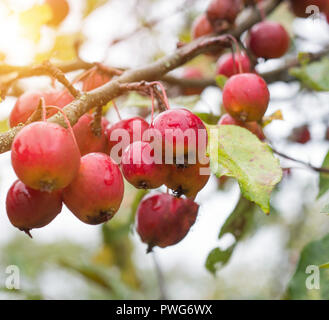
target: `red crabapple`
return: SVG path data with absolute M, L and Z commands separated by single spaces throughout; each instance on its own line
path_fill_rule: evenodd
M 143 133 L 149 128 L 149 124 L 141 117 L 132 117 L 132 118 L 121 120 L 107 128 L 106 133 L 108 140 L 109 148 L 109 152 L 112 158 L 118 163 L 122 162 L 121 161 L 122 152 L 128 147 L 128 145 L 136 141 L 141 141 L 143 137 Z M 118 151 L 118 155 L 115 154 L 114 147 L 118 144 L 122 144 L 121 148 Z M 128 136 L 124 140 L 124 134 Z
M 101 71 L 97 71 L 87 76 L 83 81 L 83 91 L 87 92 L 95 89 L 103 85 L 111 80 L 111 77 L 107 74 Z
M 214 33 L 214 30 L 207 18 L 208 17 L 204 14 L 203 14 L 198 17 L 195 20 L 192 26 L 192 39 L 196 39 L 201 37 L 204 36 Z
M 202 152 L 206 150 L 207 140 L 207 133 L 204 125 L 200 118 L 187 109 L 179 108 L 181 109 L 171 109 L 161 113 L 156 117 L 151 125 L 152 128 L 157 130 L 161 134 L 162 140 L 162 150 L 168 155 L 172 153 L 174 157 L 191 154 L 198 154 L 198 150 Z M 199 134 L 204 134 L 206 139 L 199 139 Z
M 118 165 L 114 163 L 110 156 L 102 153 L 89 153 L 81 158 L 81 164 L 78 173 L 70 185 L 63 190 L 63 201 L 68 208 L 78 219 L 87 224 L 95 225 L 103 223 L 111 219 L 118 210 L 122 202 L 124 191 L 124 184 L 122 175 Z
M 308 125 L 303 125 L 301 126 L 293 129 L 293 130 L 290 136 L 289 135 L 289 140 L 297 143 L 304 144 L 305 144 L 311 140 L 311 136 L 310 131 Z
M 121 165 L 122 172 L 127 181 L 137 188 L 148 189 L 154 189 L 159 187 L 165 183 L 167 179 L 168 173 L 168 167 L 164 164 L 156 163 L 154 156 L 154 151 L 149 143 L 141 141 L 136 141 L 128 146 L 123 153 Z
M 95 134 L 93 127 L 94 116 L 90 114 L 84 114 L 79 120 L 73 127 L 73 131 L 82 156 L 89 153 L 95 152 L 99 152 L 108 153 L 108 141 L 106 133 L 106 129 L 109 123 L 104 117 L 102 117 L 101 124 L 101 131 L 100 135 Z
M 169 165 L 169 174 L 167 178 L 166 186 L 172 190 L 173 190 L 175 195 L 179 196 L 183 195 L 194 200 L 200 190 L 205 186 L 208 181 L 210 177 L 209 163 L 205 164 L 195 163 L 197 164 L 177 165 L 178 164 Z M 209 171 L 207 172 L 201 172 L 200 170 Z
M 24 127 L 16 136 L 13 142 L 11 150 L 11 155 L 12 165 L 19 179 L 25 184 L 31 188 L 49 192 L 64 188 L 71 182 L 78 172 L 80 163 L 80 153 L 78 147 L 69 130 L 64 128 L 57 124 L 53 123 L 39 121 L 30 124 Z
M 268 21 L 263 21 L 253 26 L 249 32 L 247 40 L 247 44 L 253 54 L 257 57 L 261 57 L 267 59 L 279 58 L 283 56 L 288 50 L 290 45 L 290 40 L 289 35 L 285 29 L 282 25 L 276 22 Z
M 192 226 L 195 222 L 197 217 L 199 206 L 193 201 L 189 199 L 177 198 L 167 194 L 156 194 L 146 196 L 140 203 L 136 213 L 137 225 L 137 231 L 140 236 L 142 241 L 148 245 L 148 252 L 150 252 L 154 246 L 158 246 L 162 248 L 176 244 L 182 240 L 187 234 Z
M 194 79 L 199 80 L 203 78 L 203 75 L 200 69 L 195 67 L 186 67 L 183 72 L 183 78 L 188 79 Z M 183 89 L 183 94 L 186 95 L 199 95 L 202 93 L 203 89 L 202 88 L 198 88 L 188 87 Z
M 17 180 L 8 191 L 6 201 L 6 209 L 8 217 L 11 223 L 20 230 L 26 232 L 29 236 L 31 229 L 44 227 L 50 223 L 61 211 L 62 207 L 61 191 L 57 191 L 50 193 L 32 189 L 28 187 L 19 180 Z
M 240 11 L 242 7 L 242 0 L 212 0 L 208 6 L 206 14 L 208 19 L 215 29 L 219 28 L 220 32 L 224 22 L 225 23 L 234 24 L 236 18 Z M 225 26 L 224 25 L 225 29 L 229 26 Z
M 31 116 L 38 106 L 41 98 L 44 98 L 46 106 L 56 106 L 62 108 L 66 105 L 73 101 L 74 98 L 72 96 L 68 91 L 64 90 L 52 90 L 54 91 L 44 92 L 34 91 L 25 93 L 18 98 L 15 105 L 10 114 L 9 119 L 10 127 L 14 127 L 21 123 L 25 123 L 28 119 Z M 48 118 L 58 112 L 54 109 L 50 109 L 47 113 Z
M 232 117 L 244 121 L 260 121 L 265 113 L 268 107 L 270 96 L 266 82 L 258 75 L 250 73 L 243 73 L 231 77 L 226 83 L 223 90 L 223 103 L 226 110 Z
M 218 123 L 218 125 L 236 125 L 245 128 L 255 135 L 261 140 L 265 140 L 265 136 L 263 131 L 260 125 L 256 122 L 244 122 L 240 120 L 234 118 L 228 114 L 224 114 L 220 119 Z
M 223 75 L 229 78 L 231 76 L 239 73 L 239 61 L 240 61 L 243 73 L 248 73 L 252 72 L 251 64 L 249 59 L 247 55 L 244 53 L 240 54 L 236 54 L 233 60 L 233 56 L 232 53 L 228 53 L 223 55 L 218 59 L 216 67 L 216 74 L 219 75 Z

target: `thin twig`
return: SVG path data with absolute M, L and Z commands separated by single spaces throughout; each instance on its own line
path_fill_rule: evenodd
M 322 173 L 329 174 L 329 168 L 325 168 L 313 166 L 312 164 L 305 162 L 301 160 L 296 159 L 283 153 L 278 151 L 272 147 L 271 146 L 272 151 L 276 154 L 288 160 L 295 161 L 293 162 L 299 163 L 314 171 Z
M 165 281 L 163 273 L 161 267 L 154 251 L 151 252 L 151 253 L 153 260 L 157 277 L 158 284 L 159 288 L 160 294 L 159 300 L 168 300 L 165 288 Z
M 45 70 L 54 78 L 56 79 L 65 86 L 68 90 L 75 98 L 79 98 L 81 94 L 80 91 L 75 88 L 66 77 L 64 73 L 58 68 L 52 64 L 48 61 L 45 61 L 42 65 Z

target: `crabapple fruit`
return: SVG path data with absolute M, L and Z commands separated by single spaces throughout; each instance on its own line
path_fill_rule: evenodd
M 228 114 L 224 114 L 220 119 L 218 123 L 218 125 L 236 125 L 245 128 L 258 137 L 261 141 L 266 139 L 263 131 L 260 125 L 256 122 L 243 122 L 240 120 L 234 118 Z
M 141 141 L 143 137 L 143 133 L 149 128 L 149 124 L 141 117 L 132 117 L 132 118 L 121 120 L 107 128 L 106 133 L 108 139 L 109 151 L 112 158 L 118 163 L 120 163 L 123 151 L 128 147 L 128 145 L 136 141 Z M 117 156 L 112 150 L 119 143 L 123 144 L 119 151 Z M 127 135 L 126 139 L 124 139 L 124 135 Z
M 89 153 L 81 158 L 81 164 L 78 173 L 70 185 L 63 190 L 63 201 L 70 211 L 79 219 L 84 223 L 94 225 L 103 223 L 111 219 L 118 210 L 122 202 L 124 191 L 124 184 L 122 175 L 118 165 L 114 163 L 110 156 L 102 153 Z
M 12 144 L 11 153 L 12 166 L 19 179 L 25 184 L 31 188 L 49 192 L 64 188 L 71 182 L 78 172 L 80 163 L 80 153 L 77 145 L 69 130 L 64 128 L 57 124 L 48 122 L 38 121 L 25 126 L 16 136 Z
M 154 189 L 159 187 L 165 183 L 167 179 L 168 173 L 168 167 L 164 164 L 160 163 L 156 163 L 154 156 L 154 151 L 149 143 L 141 141 L 136 141 L 128 146 L 123 153 L 121 165 L 122 172 L 127 181 L 137 188 L 148 189 Z
M 200 190 L 205 186 L 208 181 L 210 177 L 209 163 L 204 164 L 196 163 L 197 164 L 178 165 L 176 164 L 170 165 L 169 174 L 167 178 L 166 186 L 172 190 L 173 190 L 174 194 L 178 196 L 184 195 L 189 198 L 194 199 L 197 195 Z M 207 172 L 201 172 L 201 170 L 205 170 Z
M 201 37 L 204 36 L 214 33 L 214 30 L 205 14 L 203 14 L 198 17 L 195 20 L 192 26 L 192 39 L 196 39 Z
M 186 69 L 185 67 L 183 74 L 183 78 L 188 79 L 194 79 L 199 80 L 203 78 L 203 75 L 200 69 L 195 67 L 187 67 Z M 183 89 L 183 94 L 186 95 L 200 95 L 202 92 L 203 90 L 204 89 L 195 87 L 196 88 L 190 87 L 188 87 Z
M 28 119 L 31 116 L 38 106 L 41 98 L 44 98 L 46 106 L 56 106 L 62 108 L 69 103 L 74 99 L 70 93 L 66 90 L 62 91 L 54 90 L 47 92 L 42 92 L 34 91 L 25 93 L 18 98 L 15 105 L 10 114 L 9 119 L 10 127 L 16 126 L 20 123 L 25 123 Z M 50 109 L 49 112 L 47 109 L 47 118 L 58 112 L 54 109 Z
M 266 82 L 258 75 L 250 73 L 243 73 L 231 77 L 226 83 L 223 90 L 223 105 L 227 112 L 234 118 L 244 121 L 260 121 L 265 113 L 268 107 L 270 95 Z
M 73 131 L 82 156 L 89 153 L 95 152 L 99 152 L 108 153 L 108 140 L 106 134 L 106 129 L 109 123 L 104 117 L 102 117 L 101 124 L 101 130 L 100 135 L 95 134 L 93 127 L 94 116 L 90 114 L 84 114 L 79 120 L 73 127 Z
M 216 74 L 219 75 L 223 75 L 229 78 L 231 76 L 239 73 L 239 61 L 241 64 L 243 74 L 244 73 L 248 73 L 252 72 L 251 64 L 249 59 L 247 55 L 244 53 L 240 54 L 236 54 L 233 59 L 233 57 L 232 53 L 228 53 L 223 55 L 218 59 L 216 67 Z
M 61 212 L 62 204 L 61 191 L 55 191 L 51 193 L 32 189 L 19 180 L 16 180 L 8 191 L 6 201 L 6 209 L 8 217 L 12 225 L 25 232 L 30 236 L 30 230 L 36 228 L 40 228 L 47 225 Z
M 293 130 L 290 136 L 289 135 L 289 140 L 297 143 L 304 144 L 305 144 L 311 140 L 311 136 L 310 131 L 308 125 L 303 125 L 301 126 L 293 129 Z
M 207 17 L 212 26 L 216 29 L 222 27 L 223 21 L 230 24 L 234 24 L 235 20 L 241 9 L 242 5 L 242 0 L 212 0 L 209 5 L 206 12 Z M 227 28 L 227 26 L 224 27 Z
M 285 29 L 282 25 L 276 22 L 268 21 L 263 21 L 253 26 L 249 32 L 247 40 L 247 44 L 249 48 L 255 56 L 267 59 L 271 59 L 278 58 L 282 57 L 288 50 L 290 45 L 290 39 L 289 35 Z
M 192 226 L 195 222 L 198 214 L 199 205 L 189 199 L 177 198 L 168 194 L 154 194 L 145 197 L 140 203 L 136 212 L 137 226 L 137 231 L 144 243 L 148 244 L 148 252 L 150 252 L 154 246 L 158 246 L 162 248 L 176 244 L 182 240 L 187 234 Z
M 200 118 L 187 109 L 179 108 L 181 109 L 173 109 L 167 110 L 156 116 L 151 125 L 151 127 L 159 132 L 162 138 L 162 150 L 169 155 L 171 154 L 175 157 L 191 154 L 198 154 L 198 151 L 205 152 L 208 138 L 206 129 Z M 200 134 L 204 134 L 205 139 L 200 138 Z
M 83 91 L 87 92 L 95 89 L 103 85 L 111 80 L 111 77 L 107 74 L 101 71 L 98 71 L 91 74 L 85 79 L 83 81 Z

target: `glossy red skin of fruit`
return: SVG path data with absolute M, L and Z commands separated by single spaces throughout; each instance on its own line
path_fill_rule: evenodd
M 90 114 L 84 114 L 79 120 L 73 127 L 73 131 L 82 156 L 89 153 L 95 152 L 99 152 L 108 153 L 108 140 L 106 134 L 106 129 L 109 123 L 104 117 L 102 117 L 101 124 L 101 131 L 100 135 L 96 135 L 93 130 L 93 126 L 94 116 Z
M 329 25 L 329 13 L 327 14 L 326 15 L 326 19 Z
M 220 119 L 218 123 L 218 125 L 236 125 L 245 128 L 258 137 L 261 141 L 265 140 L 265 136 L 263 131 L 260 125 L 256 122 L 243 122 L 234 118 L 228 114 L 224 114 Z
M 192 38 L 195 39 L 214 33 L 214 30 L 210 23 L 205 14 L 203 14 L 198 17 L 195 20 L 192 26 Z
M 309 129 L 310 128 L 306 125 L 305 125 L 298 127 L 293 129 L 293 130 L 289 138 L 291 141 L 302 144 L 305 144 L 311 140 L 311 135 Z
M 232 53 L 227 53 L 220 57 L 217 62 L 216 69 L 216 74 L 219 75 L 223 75 L 229 78 L 230 77 L 234 75 L 239 73 L 239 61 L 240 61 L 243 73 L 248 73 L 252 72 L 251 64 L 249 59 L 247 55 L 243 53 L 239 55 L 237 54 L 234 55 L 234 60 Z M 235 59 L 235 64 L 234 62 Z
M 241 9 L 242 5 L 242 1 L 240 0 L 212 0 L 209 5 L 206 12 L 208 20 L 212 23 L 210 24 L 216 25 L 218 21 L 219 22 L 224 21 L 222 20 L 229 22 L 230 24 L 234 24 L 236 18 Z
M 137 188 L 144 189 L 154 189 L 159 187 L 165 183 L 167 179 L 169 167 L 164 164 L 160 164 L 155 162 L 153 149 L 151 145 L 148 142 L 138 141 L 129 145 L 123 153 L 121 165 L 122 172 L 127 181 Z
M 166 186 L 172 190 L 178 196 L 184 195 L 189 198 L 194 199 L 197 195 L 200 190 L 204 187 L 210 178 L 209 162 L 206 164 L 200 164 L 200 163 L 185 165 L 178 165 L 174 164 L 169 166 L 169 174 L 167 179 Z M 200 169 L 209 169 L 209 174 L 200 174 Z
M 185 67 L 183 74 L 183 78 L 188 79 L 194 79 L 199 80 L 203 78 L 203 74 L 202 74 L 201 70 L 195 67 L 187 67 L 186 69 Z M 190 87 L 192 88 L 184 88 L 183 93 L 185 95 L 199 95 L 202 93 L 203 89 Z
M 231 77 L 226 83 L 223 90 L 223 105 L 227 112 L 234 118 L 244 121 L 260 121 L 265 113 L 268 107 L 270 95 L 266 82 L 258 75 L 250 73 L 243 73 Z
M 162 148 L 164 153 L 169 152 L 169 153 L 173 152 L 173 156 L 175 157 L 179 155 L 198 154 L 198 150 L 205 151 L 208 139 L 206 129 L 200 118 L 195 115 L 190 111 L 186 109 L 181 108 L 179 109 L 172 109 L 162 112 L 156 117 L 151 125 L 151 128 L 158 130 L 162 137 Z M 200 130 L 204 130 L 206 137 L 205 141 L 199 141 L 198 132 Z M 182 139 L 175 133 L 175 129 L 182 133 Z M 195 145 L 194 143 L 189 146 L 188 141 L 193 141 L 193 137 L 195 137 Z M 184 133 L 187 135 L 183 138 Z M 198 145 L 202 143 L 202 145 Z
M 103 85 L 111 80 L 111 77 L 103 72 L 99 71 L 98 71 L 94 73 L 93 73 L 86 78 L 83 82 L 83 91 L 87 92 L 95 89 Z
M 176 198 L 168 194 L 153 194 L 145 197 L 140 203 L 136 213 L 137 221 L 137 231 L 144 243 L 148 244 L 148 252 L 150 252 L 154 246 L 158 246 L 162 248 L 176 244 L 182 240 L 187 234 L 192 226 L 195 222 L 197 217 L 199 206 L 190 199 Z
M 6 201 L 6 207 L 8 218 L 13 225 L 22 231 L 24 231 L 29 234 L 30 229 L 45 227 L 47 225 L 61 212 L 62 204 L 61 191 L 57 191 L 50 193 L 32 189 L 28 187 L 19 180 L 17 180 L 8 191 Z
M 102 153 L 91 153 L 82 157 L 79 171 L 75 178 L 69 186 L 63 190 L 63 201 L 68 208 L 78 219 L 87 224 L 95 225 L 103 223 L 111 219 L 118 210 L 122 202 L 124 191 L 124 184 L 122 175 L 118 165 L 107 155 Z
M 267 59 L 279 58 L 283 56 L 288 50 L 290 45 L 290 40 L 289 35 L 285 29 L 281 24 L 275 22 L 269 21 L 263 21 L 253 26 L 249 32 L 247 43 L 248 47 L 256 57 L 261 57 Z
M 121 163 L 121 156 L 123 151 L 127 148 L 129 144 L 133 143 L 133 142 L 142 140 L 144 132 L 149 128 L 149 124 L 141 117 L 132 117 L 132 118 L 121 120 L 114 124 L 108 127 L 106 131 L 107 137 L 108 138 L 109 152 L 112 157 L 117 163 Z M 111 135 L 115 132 L 114 131 L 119 129 L 123 130 L 129 134 L 129 141 L 125 142 L 122 151 L 119 155 L 120 159 L 116 159 L 116 157 L 111 155 L 112 148 L 123 139 L 119 137 L 119 141 L 115 141 L 113 137 L 111 139 Z M 140 131 L 135 133 L 135 138 L 134 135 L 134 126 L 140 127 Z
M 57 91 L 41 92 L 35 91 L 33 92 L 27 92 L 20 96 L 17 100 L 15 105 L 10 114 L 9 119 L 10 126 L 12 127 L 16 126 L 20 123 L 25 123 L 35 110 L 38 106 L 41 98 L 44 98 L 46 106 L 56 106 L 62 108 L 69 103 L 73 101 L 74 98 L 66 91 Z M 47 112 L 47 117 L 54 115 L 58 111 L 55 109 L 48 109 Z
M 305 18 L 311 15 L 309 14 L 311 13 L 306 13 L 306 8 L 311 5 L 316 6 L 319 8 L 320 12 L 329 12 L 329 2 L 326 0 L 290 0 L 291 6 L 291 8 L 294 14 L 298 17 Z
M 68 4 L 67 0 L 46 0 L 45 2 L 50 6 L 52 13 L 52 18 L 48 23 L 48 24 L 53 26 L 57 26 L 65 19 L 68 14 L 70 10 L 69 4 Z
M 39 121 L 25 126 L 16 136 L 13 142 L 11 150 L 11 158 L 13 167 L 19 179 L 25 184 L 31 188 L 43 191 L 52 191 L 64 188 L 71 182 L 79 170 L 80 162 L 80 152 L 69 130 L 66 129 L 57 124 Z

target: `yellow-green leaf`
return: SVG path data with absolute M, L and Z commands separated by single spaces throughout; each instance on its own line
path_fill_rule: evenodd
M 212 126 L 208 127 L 209 141 L 209 153 L 211 170 L 219 177 L 223 175 L 230 176 L 236 178 L 239 184 L 243 195 L 249 200 L 258 204 L 265 213 L 269 213 L 270 207 L 270 196 L 274 186 L 282 179 L 282 171 L 278 159 L 275 158 L 272 151 L 267 144 L 260 141 L 256 136 L 245 129 L 238 126 L 227 125 L 218 127 Z

